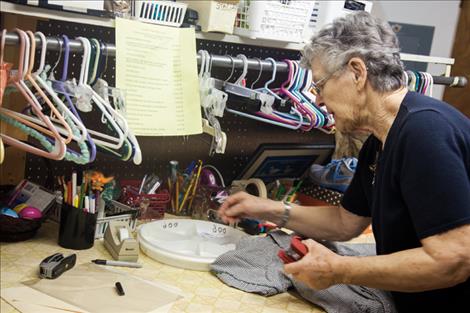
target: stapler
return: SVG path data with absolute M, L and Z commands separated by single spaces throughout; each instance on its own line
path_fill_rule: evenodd
M 285 250 L 280 250 L 278 253 L 278 257 L 286 264 L 298 261 L 299 260 L 306 254 L 308 253 L 308 249 L 307 248 L 301 241 L 301 237 L 297 236 L 293 236 L 291 240 L 291 243 L 289 248 Z
M 138 257 L 139 247 L 137 240 L 132 237 L 130 228 L 126 221 L 110 221 L 104 235 L 104 245 L 115 260 L 124 261 L 129 261 L 133 262 L 137 261 Z
M 72 254 L 66 257 L 61 253 L 56 253 L 46 258 L 41 262 L 39 268 L 40 270 L 38 275 L 42 278 L 54 279 L 60 276 L 61 274 L 75 266 L 76 260 L 76 254 Z

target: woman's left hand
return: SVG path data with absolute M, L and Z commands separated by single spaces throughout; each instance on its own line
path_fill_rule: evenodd
M 341 283 L 341 276 L 338 272 L 338 265 L 341 261 L 342 256 L 336 254 L 324 246 L 311 239 L 302 241 L 302 243 L 306 245 L 308 249 L 308 253 L 303 258 L 296 262 L 290 263 L 285 265 L 284 268 L 286 274 L 291 274 L 293 278 L 306 284 L 310 287 L 317 290 L 325 289 L 333 285 Z

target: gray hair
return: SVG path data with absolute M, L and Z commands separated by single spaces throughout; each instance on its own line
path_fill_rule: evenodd
M 345 65 L 353 57 L 359 57 L 365 62 L 368 72 L 369 81 L 373 89 L 380 92 L 393 91 L 404 85 L 404 67 L 400 59 L 398 38 L 388 23 L 372 16 L 366 12 L 355 12 L 344 17 L 335 19 L 332 23 L 327 25 L 311 38 L 311 41 L 303 48 L 301 63 L 302 67 L 311 68 L 311 63 L 314 58 L 319 58 L 329 73 L 333 73 Z

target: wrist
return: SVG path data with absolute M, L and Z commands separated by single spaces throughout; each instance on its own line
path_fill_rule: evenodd
M 351 262 L 355 257 L 337 255 L 333 262 L 334 273 L 336 274 L 334 279 L 336 284 L 351 284 L 351 277 L 347 274 L 351 272 L 350 268 L 351 266 Z
M 273 205 L 271 210 L 270 211 L 269 221 L 273 222 L 281 228 L 286 226 L 289 221 L 292 207 L 292 204 L 287 202 L 279 201 L 273 201 Z

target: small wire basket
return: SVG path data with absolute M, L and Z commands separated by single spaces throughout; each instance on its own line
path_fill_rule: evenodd
M 164 217 L 164 213 L 167 211 L 170 200 L 170 193 L 165 189 L 161 189 L 158 193 L 152 194 L 143 194 L 139 193 L 140 180 L 121 180 L 122 192 L 120 202 L 133 208 L 140 208 L 140 219 L 160 219 Z

